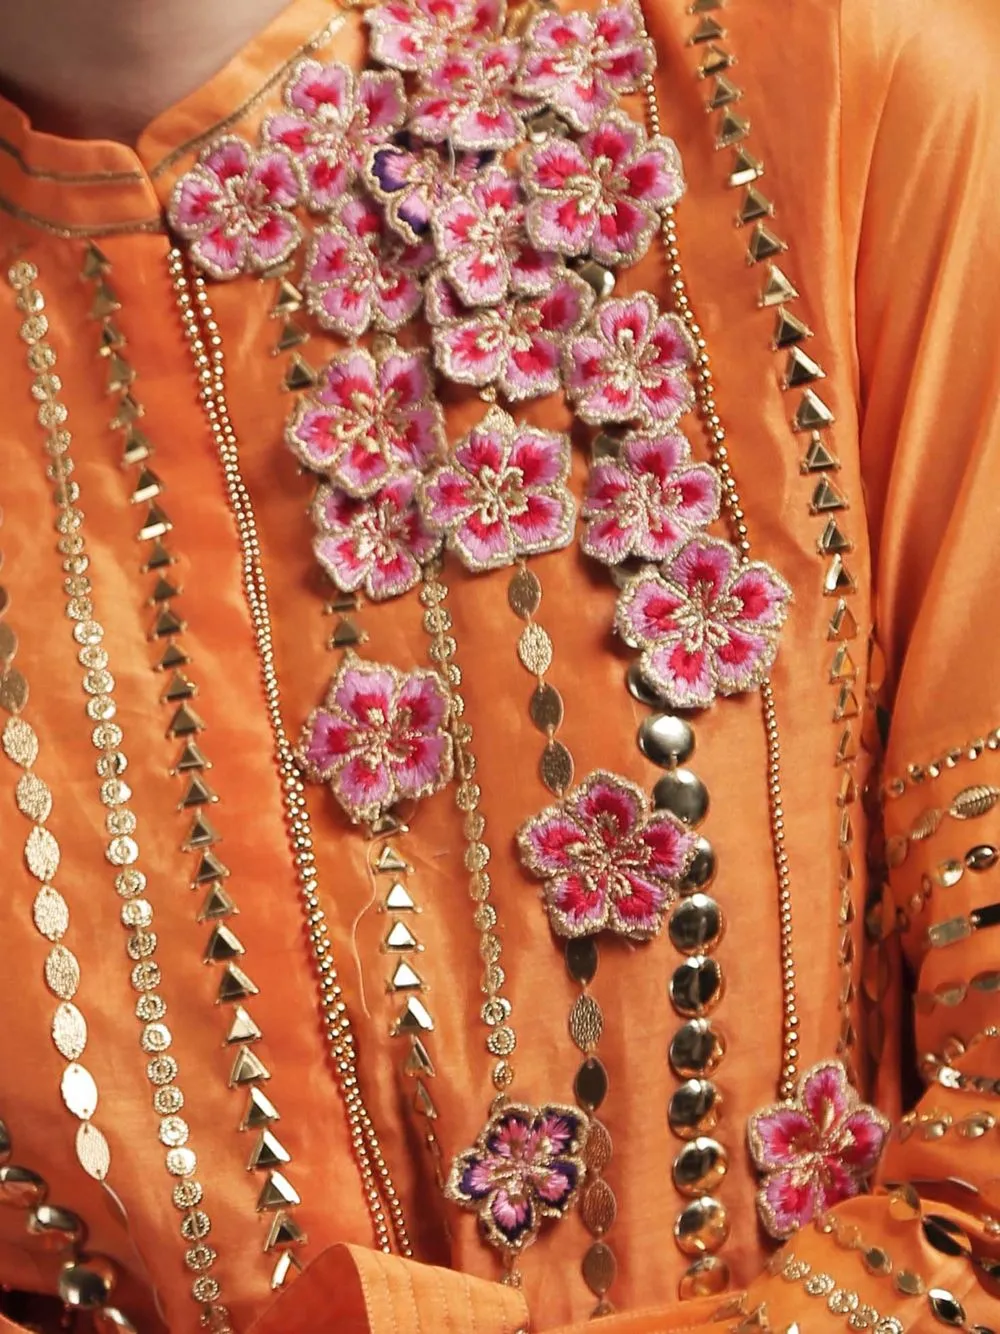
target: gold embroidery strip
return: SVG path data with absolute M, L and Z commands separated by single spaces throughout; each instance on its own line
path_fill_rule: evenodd
M 129 499 L 143 517 L 136 538 L 145 548 L 141 571 L 151 577 L 153 617 L 149 638 L 159 647 L 159 660 L 153 665 L 165 684 L 160 698 L 171 713 L 166 733 L 181 746 L 171 771 L 185 786 L 179 805 L 187 825 L 182 847 L 194 860 L 188 887 L 202 895 L 196 917 L 209 926 L 203 959 L 220 969 L 217 1000 L 225 1016 L 224 1044 L 235 1051 L 228 1086 L 248 1099 L 239 1129 L 256 1137 L 248 1159 L 248 1170 L 267 1174 L 257 1194 L 257 1209 L 272 1214 L 264 1251 L 278 1254 L 271 1276 L 272 1289 L 279 1287 L 300 1264 L 289 1248 L 306 1240 L 290 1213 L 300 1202 L 299 1192 L 284 1174 L 291 1155 L 272 1128 L 280 1113 L 272 1098 L 263 1096 L 263 1085 L 272 1075 L 255 1047 L 265 1036 L 251 1015 L 251 1001 L 259 989 L 244 970 L 245 948 L 228 920 L 238 912 L 229 871 L 215 849 L 221 838 L 209 819 L 208 809 L 219 800 L 204 774 L 212 765 L 201 744 L 205 724 L 192 704 L 198 687 L 189 674 L 189 657 L 182 643 L 186 623 L 174 605 L 182 591 L 170 579 L 175 559 L 169 545 L 172 525 L 162 499 L 165 486 L 151 466 L 156 446 L 139 428 L 146 411 L 135 390 L 136 372 L 128 358 L 128 344 L 119 322 L 121 306 L 110 280 L 111 263 L 93 242 L 85 250 L 81 276 L 95 292 L 90 317 L 99 324 L 98 351 L 107 374 L 107 390 L 115 405 L 110 427 L 121 439 L 123 469 L 131 476 Z
M 102 238 L 114 236 L 142 234 L 155 234 L 165 232 L 165 225 L 161 216 L 130 222 L 118 222 L 77 224 L 50 218 L 24 209 L 5 196 L 0 195 L 0 211 L 17 220 L 31 225 L 48 234 L 63 239 L 88 239 L 94 237 Z
M 161 979 L 153 905 L 146 896 L 147 879 L 139 864 L 138 819 L 128 804 L 131 794 L 125 776 L 128 766 L 123 729 L 115 720 L 118 710 L 103 626 L 96 617 L 84 529 L 85 519 L 73 474 L 72 441 L 53 348 L 46 340 L 49 328 L 35 264 L 20 260 L 9 269 L 8 278 L 25 318 L 20 330 L 32 376 L 31 393 L 38 405 L 36 417 L 42 429 L 56 515 L 57 547 L 70 576 L 65 585 L 67 614 L 80 663 L 92 744 L 98 753 L 99 798 L 105 808 L 106 858 L 116 870 L 114 886 L 121 901 L 132 987 L 138 995 L 135 1011 L 140 1027 L 139 1045 L 147 1057 L 146 1074 L 153 1091 L 153 1106 L 159 1118 L 158 1138 L 165 1151 L 165 1168 L 175 1182 L 171 1198 L 181 1215 L 180 1230 L 186 1267 L 196 1275 L 190 1291 L 200 1309 L 204 1326 L 215 1334 L 232 1334 L 229 1312 L 220 1300 L 221 1284 L 211 1272 L 218 1258 L 215 1250 L 206 1240 L 213 1224 L 203 1204 L 203 1187 L 196 1178 L 197 1160 L 186 1121 L 180 1115 L 186 1099 L 178 1083 L 179 1064 L 172 1052 L 173 1036 L 167 1022 L 167 1004 L 158 989 Z
M 88 173 L 58 172 L 31 166 L 16 145 L 0 135 L 0 152 L 4 153 L 14 161 L 22 173 L 30 178 L 44 181 L 83 185 L 104 185 L 135 182 L 141 182 L 143 178 L 141 171 L 107 171 Z

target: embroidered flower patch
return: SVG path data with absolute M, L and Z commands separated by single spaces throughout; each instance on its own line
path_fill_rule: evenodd
M 525 187 L 531 197 L 526 213 L 526 229 L 537 248 L 574 256 L 587 254 L 607 266 L 633 265 L 646 253 L 665 209 L 680 198 L 684 190 L 679 156 L 672 142 L 660 136 L 648 141 L 644 129 L 622 113 L 609 113 L 577 142 L 554 136 L 526 153 L 523 160 Z
M 346 65 L 304 60 L 293 69 L 284 92 L 285 111 L 269 115 L 262 124 L 262 141 L 285 148 L 300 162 L 306 182 L 305 202 L 313 212 L 329 212 L 353 185 L 371 146 L 387 141 L 403 124 L 408 103 L 402 79 L 396 71 L 364 71 L 356 76 Z
M 452 189 L 472 182 L 490 159 L 490 154 L 449 154 L 442 146 L 426 145 L 416 141 L 409 144 L 396 143 L 369 150 L 363 172 L 366 187 L 383 207 L 388 225 L 410 244 L 419 244 L 429 238 L 431 215 L 442 205 Z
M 533 107 L 532 100 L 517 92 L 517 75 L 521 58 L 521 42 L 514 40 L 494 40 L 470 50 L 463 47 L 447 53 L 439 62 L 422 73 L 419 93 L 414 98 L 408 128 L 430 143 L 449 143 L 460 151 L 499 151 L 514 148 L 525 136 L 523 112 Z
M 601 770 L 593 772 L 559 804 L 543 811 L 523 826 L 517 837 L 522 863 L 544 882 L 544 899 L 553 931 L 561 937 L 578 937 L 608 930 L 632 940 L 648 940 L 659 932 L 664 914 L 693 855 L 696 837 L 671 813 L 652 810 L 644 791 L 624 778 Z
M 579 1109 L 556 1104 L 535 1107 L 509 1102 L 492 1116 L 472 1148 L 455 1157 L 445 1188 L 446 1198 L 476 1213 L 488 1244 L 508 1253 L 519 1253 L 534 1240 L 544 1220 L 563 1218 L 573 1203 L 586 1172 L 582 1155 L 588 1131 L 587 1119 Z
M 582 513 L 587 525 L 580 544 L 585 553 L 609 565 L 616 565 L 631 557 L 660 562 L 719 516 L 721 486 L 717 472 L 709 464 L 692 464 L 689 443 L 680 433 L 627 434 L 616 458 L 599 458 L 591 468 Z
M 636 422 L 643 427 L 670 427 L 693 404 L 693 391 L 685 373 L 696 349 L 678 316 L 660 313 L 655 299 L 646 292 L 632 296 L 606 300 L 597 307 L 587 328 L 570 343 L 565 366 L 566 389 L 579 417 L 591 424 Z
M 444 426 L 442 409 L 432 396 L 431 376 L 425 354 L 394 349 L 383 352 L 377 359 L 364 349 L 354 349 L 331 359 L 316 388 L 301 397 L 286 430 L 286 442 L 307 467 L 326 476 L 353 497 L 371 496 L 396 475 L 421 470 L 444 451 Z
M 425 519 L 432 529 L 444 534 L 448 546 L 474 572 L 511 565 L 518 557 L 561 549 L 572 541 L 575 519 L 575 502 L 566 484 L 570 467 L 570 443 L 568 437 L 517 424 L 503 411 L 495 407 L 456 445 L 451 460 L 431 474 L 423 486 Z
M 336 586 L 346 593 L 362 589 L 373 601 L 383 601 L 403 594 L 420 582 L 421 567 L 440 551 L 441 538 L 427 530 L 416 501 L 416 475 L 409 474 L 394 478 L 367 500 L 356 499 L 335 488 L 321 487 L 313 504 L 313 517 L 319 531 L 313 546 L 318 559 Z
M 282 148 L 273 148 L 257 153 L 236 136 L 225 136 L 215 141 L 174 187 L 167 215 L 175 231 L 189 242 L 189 254 L 196 265 L 217 279 L 232 279 L 246 272 L 260 272 L 287 259 L 301 242 L 302 230 L 292 211 L 303 195 L 304 183 L 298 163 Z
M 796 1099 L 765 1108 L 752 1114 L 748 1122 L 749 1147 L 755 1164 L 765 1177 L 757 1196 L 758 1210 L 767 1231 L 776 1238 L 785 1239 L 840 1201 L 859 1194 L 878 1165 L 890 1127 L 888 1120 L 874 1108 L 861 1102 L 840 1062 L 830 1061 L 813 1066 L 801 1079 Z
M 765 678 L 776 656 L 780 630 L 786 618 L 792 589 L 771 567 L 761 562 L 739 563 L 735 550 L 726 542 L 703 536 L 692 539 L 657 570 L 645 569 L 626 584 L 619 597 L 616 624 L 625 641 L 642 650 L 639 666 L 648 685 L 674 708 L 708 707 L 718 694 L 734 695 L 756 687 Z
M 416 670 L 405 674 L 380 664 L 365 662 L 348 650 L 330 686 L 324 705 L 309 715 L 296 756 L 310 777 L 327 784 L 353 823 L 370 822 L 401 800 L 422 798 L 439 790 L 453 776 L 452 741 L 446 730 L 450 704 L 444 686 L 434 671 Z
M 370 29 L 371 56 L 381 64 L 407 72 L 421 73 L 439 61 L 451 50 L 470 50 L 502 31 L 505 12 L 504 0 L 388 0 L 368 10 L 365 17 Z

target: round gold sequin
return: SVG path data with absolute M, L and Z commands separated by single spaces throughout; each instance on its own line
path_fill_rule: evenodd
M 671 1001 L 678 1013 L 684 1016 L 699 1017 L 711 1012 L 721 999 L 723 984 L 722 973 L 718 963 L 713 959 L 700 956 L 694 956 L 684 961 L 672 975 L 669 989 Z
M 68 1061 L 76 1061 L 82 1055 L 87 1043 L 87 1025 L 82 1013 L 72 1002 L 62 1001 L 55 1010 L 52 1021 L 52 1036 L 54 1044 L 62 1056 Z
M 28 683 L 22 673 L 15 668 L 9 667 L 0 677 L 0 707 L 10 714 L 17 714 L 24 708 L 28 698 Z
M 217 1280 L 210 1277 L 204 1276 L 197 1279 L 192 1286 L 193 1295 L 197 1301 L 208 1303 L 216 1300 L 220 1291 L 220 1286 Z
M 717 1141 L 707 1137 L 699 1136 L 684 1146 L 675 1158 L 672 1169 L 674 1184 L 680 1193 L 687 1196 L 709 1195 L 722 1182 L 728 1171 L 729 1162 L 727 1150 Z
M 728 1212 L 724 1205 L 712 1197 L 706 1196 L 693 1201 L 686 1207 L 677 1218 L 674 1225 L 674 1236 L 679 1249 L 686 1255 L 712 1254 L 721 1248 L 728 1236 L 730 1228 Z
M 161 1120 L 158 1131 L 161 1142 L 166 1146 L 172 1148 L 180 1147 L 186 1144 L 189 1134 L 189 1128 L 186 1122 L 180 1117 L 176 1115 L 168 1115 Z
M 684 1079 L 710 1074 L 718 1067 L 725 1053 L 725 1043 L 721 1034 L 714 1030 L 710 1020 L 696 1019 L 684 1024 L 675 1034 L 671 1041 L 669 1049 L 669 1060 L 675 1072 Z
M 116 808 L 108 812 L 105 824 L 108 833 L 115 837 L 120 836 L 134 834 L 137 826 L 136 814 L 127 808 Z
M 26 1210 L 44 1202 L 48 1193 L 47 1183 L 36 1173 L 29 1169 L 14 1165 L 0 1166 L 0 1205 L 18 1209 Z
M 638 731 L 638 745 L 643 754 L 654 763 L 661 767 L 671 769 L 686 762 L 692 755 L 695 743 L 694 732 L 689 723 L 677 716 L 665 713 L 655 713 L 644 720 Z
M 61 1079 L 61 1092 L 64 1101 L 69 1110 L 81 1120 L 90 1120 L 96 1110 L 98 1101 L 98 1090 L 92 1075 L 80 1064 L 74 1062 L 66 1066 Z
M 135 1007 L 136 1016 L 145 1023 L 152 1022 L 163 1018 L 167 1011 L 167 1006 L 162 997 L 153 992 L 145 992 L 138 997 Z
M 73 999 L 79 986 L 80 978 L 80 968 L 75 956 L 64 945 L 56 944 L 46 958 L 44 967 L 46 983 L 51 991 L 60 999 L 68 1001 Z
M 569 1030 L 573 1041 L 582 1050 L 586 1052 L 593 1048 L 599 1041 L 602 1034 L 604 1021 L 601 1007 L 593 997 L 585 993 L 577 997 L 571 1009 L 569 1019 Z
M 139 853 L 138 845 L 133 837 L 120 837 L 112 840 L 108 845 L 107 854 L 108 859 L 112 864 L 121 866 L 133 864 L 137 860 Z
M 537 676 L 542 677 L 548 670 L 553 660 L 553 649 L 549 634 L 540 626 L 533 623 L 525 626 L 518 640 L 517 649 L 519 659 L 527 670 Z
M 27 818 L 38 823 L 44 823 L 51 812 L 52 804 L 52 795 L 46 783 L 32 773 L 25 773 L 19 779 L 15 789 L 15 797 L 18 808 Z
M 709 798 L 707 789 L 702 781 L 691 770 L 677 769 L 663 776 L 653 787 L 653 803 L 657 810 L 667 810 L 692 829 L 703 821 L 709 809 Z
M 713 950 L 723 936 L 723 917 L 718 903 L 711 897 L 702 893 L 694 893 L 690 897 L 680 900 L 673 909 L 668 924 L 668 934 L 673 945 L 682 954 L 690 955 Z
M 617 1214 L 617 1201 L 611 1188 L 601 1177 L 589 1183 L 585 1188 L 580 1206 L 581 1219 L 593 1236 L 600 1236 L 611 1229 Z
M 153 1098 L 154 1109 L 160 1116 L 168 1116 L 173 1115 L 180 1111 L 184 1104 L 184 1098 L 180 1089 L 175 1085 L 168 1085 L 156 1088 Z
M 197 1167 L 197 1159 L 194 1151 L 186 1147 L 170 1148 L 166 1156 L 166 1164 L 168 1172 L 172 1175 L 180 1177 L 186 1177 L 192 1175 Z
M 188 1241 L 201 1241 L 210 1234 L 212 1224 L 209 1216 L 204 1210 L 196 1209 L 187 1213 L 181 1222 L 181 1234 Z
M 63 897 L 53 886 L 43 885 L 39 890 L 35 898 L 32 911 L 34 924 L 41 935 L 53 942 L 58 942 L 69 927 L 69 909 Z
M 515 573 L 508 586 L 508 600 L 511 608 L 518 617 L 527 620 L 537 611 L 541 603 L 542 591 L 541 585 L 536 575 L 527 568 L 521 568 Z
M 568 749 L 559 741 L 550 741 L 543 750 L 539 764 L 539 771 L 543 783 L 554 795 L 561 796 L 572 784 L 574 768 L 572 756 Z
M 161 974 L 159 966 L 155 961 L 145 960 L 136 964 L 131 973 L 131 981 L 134 989 L 141 992 L 153 990 L 161 984 Z
M 133 867 L 120 872 L 117 876 L 115 882 L 117 891 L 122 898 L 130 898 L 143 893 L 146 887 L 146 878 L 143 872 Z
M 516 1047 L 516 1037 L 513 1028 L 506 1024 L 502 1024 L 493 1028 L 487 1038 L 487 1048 L 491 1054 L 502 1057 L 510 1055 Z
M 172 1083 L 178 1072 L 176 1059 L 168 1055 L 161 1055 L 148 1062 L 146 1069 L 147 1077 L 154 1086 L 162 1086 Z
M 110 1261 L 98 1256 L 89 1256 L 85 1259 L 66 1265 L 60 1271 L 57 1284 L 59 1295 L 66 1306 L 81 1309 L 91 1309 L 101 1306 L 114 1286 L 115 1276 L 114 1269 Z
M 5 752 L 12 761 L 26 769 L 35 763 L 38 753 L 38 740 L 33 728 L 27 723 L 18 718 L 10 718 L 5 725 L 2 736 L 2 743 Z
M 210 1269 L 217 1258 L 217 1253 L 212 1247 L 205 1245 L 198 1245 L 188 1249 L 185 1253 L 185 1263 L 187 1267 L 196 1272 Z
M 137 898 L 123 903 L 120 916 L 123 925 L 131 929 L 144 928 L 150 926 L 153 920 L 153 912 L 151 904 L 145 899 Z
M 721 1295 L 729 1286 L 730 1272 L 728 1264 L 718 1256 L 704 1256 L 689 1267 L 682 1276 L 679 1283 L 678 1294 L 682 1301 L 692 1300 L 700 1297 Z
M 25 845 L 25 859 L 29 869 L 36 878 L 44 882 L 50 881 L 57 872 L 60 861 L 60 847 L 54 836 L 45 827 L 37 826 L 31 830 Z
M 535 727 L 545 733 L 556 731 L 561 725 L 564 718 L 564 705 L 560 692 L 552 685 L 546 683 L 537 686 L 531 697 L 529 704 L 529 714 Z
M 581 1268 L 584 1279 L 591 1291 L 597 1296 L 603 1296 L 613 1284 L 617 1270 L 617 1266 L 614 1254 L 609 1246 L 602 1242 L 595 1242 L 588 1249 L 584 1256 Z
M 691 1140 L 714 1129 L 718 1123 L 722 1108 L 722 1099 L 715 1084 L 705 1079 L 690 1079 L 673 1091 L 668 1104 L 668 1123 L 673 1133 L 682 1139 Z
M 180 1182 L 173 1188 L 172 1197 L 175 1207 L 185 1211 L 198 1205 L 202 1199 L 203 1191 L 200 1183 L 194 1180 Z
M 149 1023 L 144 1028 L 140 1038 L 142 1049 L 151 1053 L 157 1053 L 165 1051 L 171 1045 L 172 1035 L 167 1025 L 160 1023 Z
M 41 1204 L 31 1211 L 26 1222 L 27 1231 L 40 1242 L 44 1249 L 60 1250 L 80 1242 L 84 1235 L 85 1229 L 82 1219 L 72 1211 L 48 1204 Z

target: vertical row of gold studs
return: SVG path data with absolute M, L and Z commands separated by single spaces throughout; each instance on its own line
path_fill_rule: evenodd
M 434 1159 L 436 1175 L 441 1176 L 442 1152 L 431 1123 L 439 1116 L 427 1083 L 437 1075 L 427 1044 L 435 1023 L 426 1002 L 426 984 L 413 965 L 413 957 L 424 949 L 407 923 L 420 912 L 409 877 L 413 871 L 397 848 L 380 840 L 409 832 L 407 826 L 387 812 L 367 831 L 373 845 L 369 855 L 369 868 L 378 885 L 385 875 L 392 879 L 378 907 L 390 918 L 380 949 L 391 960 L 386 986 L 389 995 L 404 997 L 402 1007 L 390 1029 L 390 1036 L 408 1039 L 407 1053 L 402 1064 L 403 1076 L 414 1080 L 413 1108 L 424 1121 L 423 1138 Z M 262 281 L 277 280 L 277 292 L 269 316 L 282 324 L 271 354 L 275 357 L 288 356 L 281 386 L 287 393 L 299 393 L 317 384 L 319 374 L 300 350 L 310 339 L 309 329 L 297 317 L 305 304 L 303 294 L 290 276 L 292 265 L 287 263 L 266 275 Z M 359 593 L 344 593 L 334 587 L 324 610 L 336 618 L 327 646 L 333 650 L 346 650 L 364 642 L 367 636 L 355 618 L 363 603 Z
M 811 486 L 809 509 L 823 524 L 816 547 L 825 565 L 822 583 L 823 596 L 834 600 L 827 626 L 827 638 L 832 647 L 828 677 L 834 692 L 832 716 L 838 735 L 834 761 L 842 772 L 838 793 L 839 954 L 842 980 L 839 998 L 842 1025 L 837 1048 L 850 1069 L 855 1038 L 852 1015 L 855 994 L 854 973 L 853 891 L 854 865 L 852 809 L 858 797 L 854 766 L 859 752 L 861 707 L 856 692 L 858 668 L 849 646 L 858 635 L 858 624 L 850 602 L 858 587 L 846 559 L 854 547 L 842 524 L 849 502 L 834 478 L 840 464 L 832 445 L 833 412 L 814 386 L 826 377 L 822 365 L 804 349 L 814 334 L 794 309 L 800 292 L 776 261 L 790 247 L 773 229 L 774 206 L 759 187 L 765 165 L 749 150 L 750 120 L 734 110 L 743 95 L 728 73 L 736 60 L 726 41 L 726 30 L 718 15 L 726 0 L 695 0 L 688 9 L 698 20 L 689 40 L 699 54 L 698 77 L 712 81 L 706 109 L 714 113 L 715 149 L 732 150 L 733 158 L 725 180 L 728 187 L 741 192 L 735 220 L 738 227 L 750 227 L 746 255 L 750 266 L 763 266 L 764 277 L 759 299 L 761 308 L 776 311 L 771 347 L 784 361 L 778 378 L 783 392 L 794 396 L 790 425 L 795 438 L 806 441 L 799 467 Z M 772 790 L 772 817 L 776 824 L 775 797 Z
M 280 688 L 275 666 L 268 592 L 254 510 L 241 471 L 238 440 L 229 411 L 222 337 L 202 277 L 188 278 L 180 250 L 171 250 L 168 263 L 182 324 L 198 378 L 200 395 L 211 435 L 217 449 L 241 547 L 244 590 L 258 650 L 267 715 L 272 732 L 290 842 L 300 886 L 302 906 L 319 981 L 320 1002 L 333 1075 L 346 1109 L 353 1147 L 378 1248 L 388 1253 L 393 1249 L 393 1237 L 404 1256 L 412 1254 L 402 1207 L 359 1085 L 354 1034 L 340 984 L 325 912 L 320 902 L 315 853 L 305 789 L 283 721 Z
M 564 953 L 568 972 L 580 989 L 567 1018 L 570 1037 L 584 1058 L 574 1079 L 574 1094 L 578 1105 L 587 1115 L 590 1127 L 585 1154 L 589 1174 L 580 1199 L 580 1216 L 591 1237 L 581 1264 L 582 1278 L 598 1301 L 590 1315 L 597 1317 L 612 1314 L 615 1308 L 607 1296 L 616 1276 L 617 1260 L 607 1238 L 617 1213 L 616 1195 L 603 1175 L 612 1157 L 612 1139 L 596 1115 L 609 1090 L 607 1070 L 597 1054 L 605 1017 L 597 999 L 589 989 L 599 966 L 599 945 L 595 936 L 565 940 Z M 519 561 L 508 585 L 508 602 L 515 615 L 525 623 L 517 644 L 518 659 L 536 683 L 527 709 L 533 725 L 545 739 L 539 763 L 539 775 L 544 786 L 561 802 L 573 782 L 574 762 L 569 748 L 556 737 L 565 715 L 561 692 L 546 679 L 554 657 L 551 637 L 536 617 L 542 601 L 542 584 L 523 559 Z
M 197 1275 L 191 1287 L 207 1327 L 220 1334 L 231 1329 L 228 1310 L 220 1301 L 220 1284 L 211 1272 L 218 1254 L 207 1242 L 212 1220 L 201 1206 L 204 1189 L 195 1177 L 197 1162 L 186 1121 L 180 1115 L 185 1099 L 177 1081 L 180 1067 L 170 1051 L 174 1038 L 166 1022 L 167 1006 L 158 989 L 161 977 L 152 903 L 146 897 L 146 874 L 140 869 L 136 814 L 128 806 L 130 791 L 124 776 L 128 766 L 114 692 L 115 684 L 104 643 L 104 628 L 95 616 L 78 484 L 73 479 L 72 436 L 66 425 L 69 413 L 61 399 L 54 351 L 46 340 L 48 329 L 44 299 L 36 284 L 38 276 L 35 265 L 21 260 L 10 269 L 8 277 L 25 318 L 20 331 L 33 373 L 32 392 L 39 404 L 37 416 L 43 430 L 56 515 L 57 546 L 63 560 L 67 615 L 72 622 L 86 697 L 86 714 L 93 725 L 91 741 L 98 754 L 99 795 L 106 809 L 107 859 L 117 870 L 115 886 L 121 900 L 132 986 L 138 994 L 135 1013 L 140 1023 L 140 1046 L 149 1058 L 146 1071 L 159 1121 L 158 1132 L 168 1173 L 177 1179 L 172 1198 L 181 1215 L 180 1233 L 187 1246 L 184 1263 Z M 49 363 L 45 371 L 33 370 L 43 359 Z
M 149 506 L 136 540 L 149 545 L 140 570 L 154 577 L 150 601 L 155 610 L 149 639 L 160 646 L 155 670 L 168 676 L 161 700 L 171 711 L 166 734 L 183 746 L 171 771 L 184 783 L 179 809 L 192 815 L 181 847 L 196 859 L 189 888 L 204 890 L 197 920 L 212 924 L 204 950 L 204 962 L 220 966 L 217 1001 L 233 1009 L 226 1019 L 225 1046 L 236 1049 L 228 1086 L 249 1095 L 240 1128 L 256 1136 L 248 1157 L 248 1170 L 267 1174 L 258 1194 L 257 1209 L 274 1214 L 265 1239 L 265 1252 L 277 1252 L 271 1282 L 277 1288 L 300 1263 L 289 1248 L 305 1238 L 289 1212 L 301 1201 L 297 1190 L 283 1172 L 291 1156 L 270 1127 L 279 1114 L 271 1099 L 260 1099 L 261 1085 L 272 1076 L 254 1046 L 264 1035 L 245 1004 L 259 989 L 242 967 L 245 948 L 227 920 L 239 910 L 232 891 L 229 869 L 214 850 L 220 839 L 204 808 L 219 801 L 204 775 L 212 765 L 198 740 L 206 725 L 190 703 L 198 690 L 188 671 L 190 660 L 182 637 L 187 625 L 173 605 L 182 592 L 167 575 L 176 558 L 170 548 L 171 522 L 161 503 L 164 485 L 151 466 L 155 445 L 136 425 L 146 412 L 135 391 L 136 371 L 128 359 L 127 339 L 116 320 L 121 308 L 110 278 L 111 263 L 94 243 L 85 250 L 82 277 L 95 288 L 91 314 L 100 324 L 99 352 L 107 362 L 107 391 L 116 401 L 111 427 L 122 435 L 122 467 L 133 472 L 129 500 L 134 505 Z

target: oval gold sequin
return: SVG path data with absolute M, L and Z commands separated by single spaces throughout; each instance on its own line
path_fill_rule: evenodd
M 615 1220 L 617 1213 L 617 1201 L 611 1188 L 603 1179 L 599 1178 L 590 1182 L 585 1189 L 580 1207 L 581 1216 L 585 1226 L 595 1236 L 600 1236 L 609 1231 Z
M 595 1110 L 601 1105 L 608 1091 L 608 1076 L 603 1064 L 595 1057 L 590 1057 L 580 1067 L 574 1081 L 574 1092 L 578 1103 L 588 1111 Z
M 617 1270 L 617 1266 L 614 1254 L 604 1242 L 596 1242 L 587 1249 L 582 1264 L 582 1274 L 587 1285 L 596 1296 L 602 1296 L 612 1286 Z
M 38 823 L 44 823 L 51 812 L 52 804 L 52 797 L 48 786 L 33 773 L 25 773 L 20 778 L 16 786 L 15 793 L 16 802 L 20 811 L 29 819 Z
M 676 1220 L 674 1226 L 674 1236 L 679 1249 L 686 1255 L 712 1254 L 720 1248 L 728 1237 L 730 1228 L 728 1212 L 722 1202 L 707 1196 L 694 1201 L 683 1210 Z
M 523 630 L 518 640 L 517 651 L 521 662 L 528 671 L 540 677 L 546 673 L 551 665 L 553 657 L 553 649 L 549 634 L 538 624 L 528 624 Z
M 527 619 L 537 611 L 541 603 L 542 591 L 541 585 L 535 574 L 529 570 L 522 568 L 512 578 L 508 586 L 508 601 L 514 613 L 522 619 Z
M 541 779 L 545 785 L 554 795 L 561 796 L 572 783 L 574 768 L 572 756 L 568 749 L 559 741 L 550 741 L 545 747 L 541 755 L 539 767 Z
M 966 1321 L 966 1314 L 962 1305 L 954 1295 L 943 1289 L 931 1289 L 928 1294 L 928 1300 L 934 1315 L 941 1323 L 954 1327 L 962 1327 Z
M 932 836 L 940 826 L 944 814 L 940 809 L 932 808 L 925 811 L 918 817 L 910 831 L 909 837 L 911 841 L 922 841 Z
M 538 686 L 533 693 L 529 705 L 529 713 L 534 726 L 543 732 L 555 731 L 561 726 L 564 716 L 564 704 L 560 693 L 555 687 L 546 683 Z
M 18 642 L 16 634 L 6 622 L 0 622 L 0 659 L 9 660 L 16 654 Z
M 567 940 L 565 947 L 565 959 L 570 976 L 582 985 L 592 981 L 597 971 L 599 957 L 597 943 L 592 937 L 580 937 Z
M 50 881 L 58 870 L 60 859 L 60 851 L 58 842 L 48 830 L 39 825 L 31 830 L 25 845 L 25 859 L 29 869 L 36 878 L 42 881 Z
M 0 678 L 0 707 L 10 714 L 17 714 L 24 708 L 28 698 L 28 684 L 24 676 L 16 668 L 10 667 Z
M 76 1061 L 82 1054 L 87 1044 L 87 1028 L 85 1018 L 79 1009 L 72 1002 L 63 1001 L 56 1009 L 52 1021 L 52 1035 L 55 1046 L 67 1061 Z
M 574 1043 L 582 1050 L 586 1052 L 599 1042 L 603 1029 L 603 1014 L 597 1001 L 587 993 L 578 996 L 572 1007 L 569 1018 L 569 1030 Z
M 52 942 L 58 942 L 69 928 L 69 909 L 63 897 L 53 886 L 43 885 L 36 896 L 33 905 L 33 921 L 40 934 Z
M 24 768 L 28 768 L 35 762 L 38 752 L 38 740 L 33 728 L 21 719 L 11 717 L 5 725 L 2 736 L 2 743 L 5 752 L 12 761 Z
M 91 1074 L 81 1065 L 75 1062 L 68 1065 L 63 1072 L 61 1083 L 61 1090 L 64 1102 L 71 1112 L 82 1120 L 90 1120 L 96 1110 L 98 1099 L 97 1085 Z
M 1000 797 L 1000 789 L 983 785 L 975 785 L 964 789 L 956 795 L 949 808 L 950 814 L 956 819 L 969 819 L 979 817 L 993 809 Z
M 584 1150 L 584 1157 L 586 1165 L 589 1171 L 596 1174 L 602 1172 L 611 1160 L 613 1152 L 613 1146 L 610 1134 L 604 1124 L 596 1119 L 591 1119 L 588 1136 Z
M 80 967 L 75 957 L 64 945 L 58 944 L 48 954 L 44 967 L 46 983 L 51 991 L 62 1000 L 71 1001 L 80 985 Z

